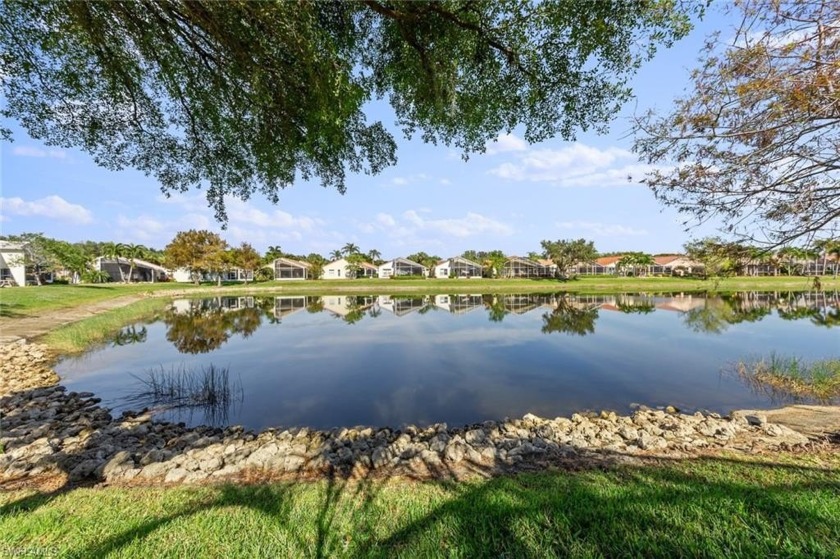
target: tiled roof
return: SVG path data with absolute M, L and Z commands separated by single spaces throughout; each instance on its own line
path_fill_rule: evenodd
M 607 257 L 600 257 L 595 260 L 596 263 L 602 266 L 608 266 L 613 264 L 619 261 L 623 256 L 609 256 Z

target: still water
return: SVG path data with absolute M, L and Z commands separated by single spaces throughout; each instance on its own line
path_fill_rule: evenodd
M 701 409 L 726 413 L 734 409 L 775 405 L 790 398 L 747 385 L 733 370 L 736 362 L 775 355 L 817 359 L 840 356 L 840 293 L 756 292 L 719 297 L 694 294 L 650 295 L 574 295 L 552 294 L 500 295 L 229 297 L 175 301 L 158 319 L 126 326 L 111 342 L 80 357 L 64 359 L 56 368 L 69 390 L 95 392 L 117 415 L 123 410 L 150 407 L 160 419 L 191 424 L 239 424 L 256 429 L 272 426 L 306 426 L 322 428 L 359 425 L 390 426 L 447 422 L 450 426 L 533 413 L 550 418 L 583 410 L 611 409 L 626 414 L 636 403 L 651 406 L 674 405 L 686 411 Z

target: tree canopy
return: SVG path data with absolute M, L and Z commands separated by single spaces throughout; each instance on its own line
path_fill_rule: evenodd
M 343 193 L 347 171 L 375 173 L 396 162 L 395 140 L 382 122 L 369 122 L 364 112 L 371 101 L 387 98 L 405 135 L 420 133 L 425 141 L 446 143 L 466 153 L 483 150 L 486 142 L 521 125 L 526 139 L 533 142 L 557 136 L 572 140 L 576 131 L 606 124 L 630 95 L 627 79 L 658 48 L 686 35 L 696 3 L 680 0 L 634 0 L 583 2 L 576 0 L 526 0 L 250 1 L 10 0 L 0 3 L 0 44 L 5 102 L 0 115 L 17 120 L 30 135 L 51 145 L 82 148 L 107 169 L 136 168 L 157 179 L 166 194 L 202 186 L 219 219 L 225 220 L 224 195 L 246 198 L 258 192 L 276 203 L 279 191 L 299 179 L 314 179 Z M 1 129 L 0 136 L 8 140 L 11 130 Z
M 701 66 L 693 72 L 689 95 L 677 100 L 672 110 L 664 114 L 649 113 L 637 119 L 635 149 L 647 163 L 664 165 L 643 179 L 661 201 L 689 215 L 688 222 L 702 222 L 713 217 L 723 218 L 727 231 L 755 241 L 778 246 L 799 238 L 832 237 L 840 226 L 840 4 L 834 0 L 744 0 L 733 5 L 743 18 L 738 29 L 727 45 L 713 38 L 703 52 Z
M 581 238 L 576 240 L 562 240 L 554 241 L 544 240 L 540 242 L 543 249 L 543 255 L 554 262 L 560 275 L 565 276 L 571 267 L 581 262 L 588 262 L 594 260 L 598 255 L 593 242 Z

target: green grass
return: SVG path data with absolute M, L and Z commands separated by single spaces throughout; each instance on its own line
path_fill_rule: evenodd
M 768 358 L 738 363 L 738 374 L 754 387 L 767 389 L 779 396 L 808 397 L 826 401 L 840 396 L 840 358 L 809 361 L 799 357 L 781 356 L 774 353 Z
M 211 284 L 196 285 L 181 283 L 77 285 L 52 285 L 2 289 L 0 293 L 0 317 L 16 318 L 34 315 L 42 312 L 76 307 L 129 295 L 141 295 L 170 296 L 233 293 L 268 293 L 275 292 L 317 295 L 336 293 L 367 292 L 386 294 L 405 292 L 422 293 L 477 293 L 554 292 L 559 291 L 583 293 L 656 292 L 729 292 L 749 290 L 809 290 L 812 285 L 812 278 L 799 277 L 727 278 L 720 281 L 663 277 L 635 278 L 607 277 L 597 276 L 565 281 L 550 279 L 487 279 L 471 280 L 449 279 L 416 279 L 397 281 L 386 279 L 281 281 L 241 284 L 226 283 L 221 288 Z M 822 283 L 823 289 L 840 289 L 840 280 L 826 277 Z
M 384 557 L 535 557 L 782 557 L 837 558 L 840 553 L 840 462 L 836 454 L 828 457 L 830 468 L 814 466 L 812 458 L 780 458 L 746 461 L 714 458 L 602 470 L 543 472 L 470 482 L 354 481 L 287 482 L 273 484 L 167 488 L 87 488 L 49 493 L 14 491 L 0 494 L 0 555 L 24 554 L 28 550 L 45 550 L 60 557 Z
M 101 314 L 60 327 L 50 332 L 37 341 L 44 343 L 53 350 L 59 353 L 78 353 L 111 339 L 125 326 L 134 323 L 149 322 L 160 316 L 169 301 L 161 298 L 145 299 L 126 306 L 110 310 Z
M 75 285 L 51 284 L 40 286 L 30 286 L 19 288 L 8 288 L 0 290 L 0 317 L 17 318 L 34 315 L 42 312 L 79 307 L 88 304 L 130 295 L 135 295 L 179 289 L 184 287 L 180 284 L 168 283 L 156 284 L 92 284 Z

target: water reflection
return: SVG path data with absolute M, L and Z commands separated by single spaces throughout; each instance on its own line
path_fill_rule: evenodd
M 509 315 L 524 315 L 535 311 L 542 312 L 542 332 L 583 336 L 594 333 L 600 311 L 645 315 L 661 311 L 677 312 L 688 330 L 700 333 L 721 334 L 734 324 L 760 321 L 774 312 L 784 320 L 809 320 L 812 324 L 829 328 L 840 325 L 840 291 L 827 292 L 744 292 L 716 296 L 701 294 L 616 294 L 594 295 L 556 293 L 549 294 L 441 294 L 418 296 L 380 295 L 285 296 L 270 298 L 248 297 L 220 297 L 205 299 L 175 301 L 163 318 L 167 328 L 166 338 L 182 353 L 206 353 L 223 346 L 233 335 L 250 336 L 259 328 L 264 319 L 273 324 L 280 324 L 291 315 L 303 311 L 313 314 L 327 313 L 351 325 L 367 318 L 376 318 L 387 312 L 399 317 L 441 310 L 458 316 L 484 309 L 490 322 L 501 322 Z M 145 342 L 146 329 L 131 326 L 121 330 L 114 340 L 115 345 Z
M 260 326 L 270 300 L 248 297 L 218 297 L 208 299 L 175 301 L 163 317 L 163 321 L 167 327 L 166 337 L 180 352 L 192 354 L 207 353 L 220 347 L 234 334 L 240 334 L 246 338 L 253 334 Z
M 76 359 L 65 359 L 57 368 L 70 390 L 93 391 L 118 413 L 123 400 L 145 394 L 145 405 L 164 410 L 165 417 L 194 424 L 234 422 L 253 428 L 281 425 L 331 426 L 425 424 L 443 421 L 458 425 L 531 412 L 552 417 L 586 409 L 626 410 L 630 402 L 718 411 L 765 406 L 775 395 L 754 393 L 731 375 L 719 375 L 726 365 L 772 352 L 812 359 L 836 357 L 839 293 L 791 292 L 760 293 L 744 292 L 720 296 L 700 294 L 449 294 L 390 296 L 367 294 L 314 296 L 234 297 L 176 301 L 157 320 L 121 330 L 114 343 Z M 176 392 L 148 390 L 135 379 L 159 367 L 196 370 L 229 368 L 242 378 L 242 392 L 233 391 L 235 406 L 203 404 L 230 401 L 224 397 L 202 398 L 203 391 Z M 206 384 L 178 380 L 176 386 Z

